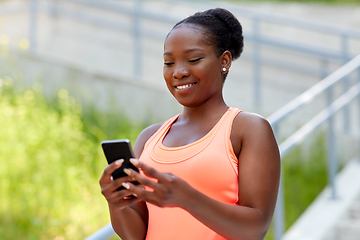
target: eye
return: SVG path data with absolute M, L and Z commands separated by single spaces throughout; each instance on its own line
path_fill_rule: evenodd
M 175 63 L 171 62 L 164 62 L 164 65 L 169 66 L 173 65 Z
M 202 57 L 201 57 L 187 61 L 190 63 L 193 63 L 197 62 L 202 59 L 204 58 Z

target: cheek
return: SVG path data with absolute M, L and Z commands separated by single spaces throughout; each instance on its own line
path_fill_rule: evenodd
M 163 76 L 165 80 L 166 81 L 170 80 L 171 76 L 172 76 L 172 72 L 171 71 L 168 67 L 164 66 L 163 71 Z
M 163 73 L 163 77 L 167 86 L 170 89 L 168 90 L 172 90 L 170 88 L 172 80 L 172 71 L 165 67 L 164 66 Z
M 210 77 L 214 77 L 215 71 L 216 68 L 214 66 L 210 65 L 200 65 L 195 68 L 197 69 L 193 69 L 193 72 L 196 73 L 197 77 L 201 79 L 208 79 Z

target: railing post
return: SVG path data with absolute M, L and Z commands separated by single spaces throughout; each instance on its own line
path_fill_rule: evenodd
M 285 222 L 284 211 L 284 201 L 283 186 L 282 173 L 280 176 L 279 190 L 278 193 L 277 201 L 274 213 L 274 228 L 275 240 L 281 240 L 284 233 Z
M 335 141 L 334 126 L 334 117 L 330 116 L 328 120 L 327 148 L 328 160 L 328 174 L 329 182 L 331 189 L 331 199 L 334 200 L 337 198 L 337 195 L 335 183 L 335 177 L 337 173 L 337 154 Z M 327 91 L 327 98 L 328 106 L 332 105 L 333 97 L 332 88 L 330 87 Z
M 260 69 L 261 65 L 260 60 L 260 53 L 259 32 L 259 20 L 256 15 L 254 15 L 252 20 L 252 24 L 253 32 L 252 30 L 253 40 L 253 53 L 252 51 L 253 59 L 253 82 L 254 100 L 253 98 L 255 109 L 259 110 L 261 103 L 261 96 Z
M 29 48 L 30 52 L 35 52 L 35 51 L 37 48 L 37 21 L 38 5 L 38 1 L 36 0 L 29 0 L 29 41 L 30 45 Z
M 133 25 L 134 45 L 134 74 L 137 78 L 138 77 L 142 76 L 143 66 L 143 58 L 141 34 L 141 27 L 142 7 L 142 0 L 134 0 L 134 6 L 133 21 Z
M 342 61 L 343 65 L 347 63 L 348 61 L 348 38 L 345 32 L 341 36 L 341 43 Z M 344 131 L 348 133 L 350 129 L 350 120 L 349 115 L 350 115 L 348 106 L 345 106 L 343 112 L 344 110 Z M 344 93 L 348 91 L 350 87 L 350 78 L 347 76 L 345 76 L 343 80 L 343 91 Z
M 277 201 L 274 213 L 274 230 L 275 240 L 281 240 L 282 237 L 284 233 L 285 220 L 284 211 L 284 201 L 283 186 L 282 175 L 280 172 L 280 177 L 279 188 L 278 192 Z M 280 136 L 279 123 L 275 123 L 272 127 L 277 141 L 279 143 Z

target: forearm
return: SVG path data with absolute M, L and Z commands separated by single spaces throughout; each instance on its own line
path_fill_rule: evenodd
M 184 202 L 183 208 L 205 225 L 222 236 L 229 240 L 242 239 L 240 240 L 248 239 L 255 240 L 264 238 L 268 229 L 271 220 L 257 209 L 243 206 L 225 204 L 217 201 L 193 189 L 191 190 L 191 197 L 188 201 Z
M 145 240 L 147 226 L 143 219 L 138 212 L 130 207 L 125 207 L 120 210 L 109 207 L 110 211 L 111 222 L 114 230 L 119 236 L 123 240 Z

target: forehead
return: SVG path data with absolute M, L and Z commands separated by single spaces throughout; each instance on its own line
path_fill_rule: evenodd
M 206 48 L 210 47 L 206 40 L 206 34 L 204 30 L 200 27 L 192 24 L 183 24 L 175 28 L 171 31 L 167 37 L 164 43 L 164 52 L 171 52 L 179 50 L 184 50 L 194 48 Z

